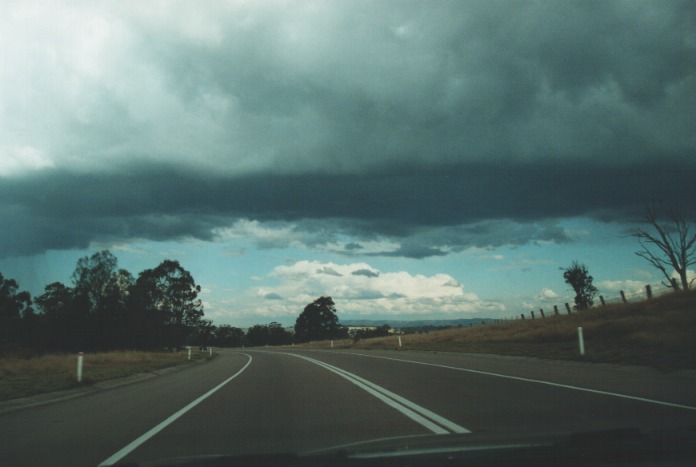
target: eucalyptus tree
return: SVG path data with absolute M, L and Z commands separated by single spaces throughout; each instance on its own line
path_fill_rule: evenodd
M 15 279 L 5 278 L 0 273 L 0 345 L 17 342 L 21 339 L 22 321 L 30 319 L 33 314 L 32 300 L 30 294 L 25 291 L 19 291 L 19 286 Z
M 596 287 L 592 283 L 594 278 L 590 275 L 586 266 L 575 261 L 565 270 L 563 275 L 565 282 L 571 286 L 576 294 L 574 299 L 577 310 L 585 310 L 589 308 L 593 305 L 593 301 L 597 291 Z
M 303 311 L 296 320 L 295 327 L 295 337 L 298 342 L 306 342 L 316 340 L 321 340 L 344 337 L 347 337 L 347 331 L 339 325 L 334 302 L 331 297 L 324 297 L 322 296 L 306 306 Z
M 189 335 L 193 332 L 204 315 L 202 301 L 197 297 L 201 290 L 200 286 L 196 284 L 190 272 L 183 268 L 177 260 L 165 260 L 154 269 L 148 269 L 140 273 L 132 289 L 132 308 L 138 312 L 137 321 L 142 328 L 138 332 L 146 339 L 150 339 L 149 345 L 165 345 L 175 347 L 184 344 Z
M 644 259 L 661 272 L 666 281 L 661 282 L 667 287 L 689 289 L 696 278 L 689 280 L 688 273 L 689 267 L 696 264 L 696 232 L 690 232 L 691 227 L 679 210 L 671 210 L 667 212 L 667 222 L 662 222 L 658 219 L 655 207 L 646 209 L 645 219 L 652 231 L 645 230 L 641 228 L 630 234 L 637 239 L 641 249 L 634 253 Z M 678 277 L 678 281 L 672 281 L 675 273 Z

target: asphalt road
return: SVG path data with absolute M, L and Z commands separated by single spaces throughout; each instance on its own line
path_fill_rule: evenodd
M 214 454 L 245 454 L 310 451 L 379 438 L 434 433 L 501 434 L 572 432 L 631 427 L 652 429 L 696 425 L 696 377 L 692 374 L 663 374 L 647 369 L 505 357 L 419 352 L 260 350 L 226 351 L 211 362 L 139 382 L 70 399 L 0 414 L 0 465 L 109 465 L 119 462 Z

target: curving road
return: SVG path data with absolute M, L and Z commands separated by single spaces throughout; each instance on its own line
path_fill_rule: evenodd
M 303 452 L 379 438 L 432 433 L 488 433 L 501 434 L 571 432 L 630 427 L 656 429 L 696 424 L 696 377 L 690 374 L 661 374 L 648 369 L 467 354 L 416 352 L 264 350 L 223 350 L 216 360 L 181 371 L 72 399 L 0 414 L 0 465 L 100 465 L 195 455 Z

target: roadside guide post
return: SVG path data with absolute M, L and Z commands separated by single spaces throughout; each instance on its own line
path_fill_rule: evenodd
M 82 382 L 83 374 L 83 360 L 84 356 L 83 352 L 79 352 L 78 354 L 77 363 L 77 382 L 80 383 Z
M 191 360 L 191 348 L 189 345 L 188 350 L 188 360 Z
M 578 336 L 579 352 L 581 356 L 584 356 L 585 354 L 584 342 L 583 331 L 582 327 L 577 327 Z

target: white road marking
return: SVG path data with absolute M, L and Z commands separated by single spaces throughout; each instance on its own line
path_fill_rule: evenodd
M 394 393 L 363 378 L 339 368 L 321 361 L 306 356 L 293 353 L 285 353 L 288 355 L 303 359 L 322 367 L 341 376 L 400 412 L 428 429 L 434 433 L 438 434 L 461 433 L 470 433 L 470 431 L 447 419 Z
M 110 466 L 118 462 L 134 450 L 161 431 L 214 393 L 241 374 L 252 363 L 252 357 L 245 353 L 244 355 L 250 360 L 236 373 L 212 389 L 190 403 L 136 439 L 114 454 L 99 464 L 99 467 L 106 466 Z
M 674 403 L 652 399 L 611 392 L 547 381 L 514 376 L 497 373 L 443 365 L 396 358 L 350 352 L 344 352 L 344 353 L 366 357 L 383 359 L 448 369 L 496 377 L 557 387 L 620 398 L 688 410 L 696 411 L 696 407 L 687 405 Z

